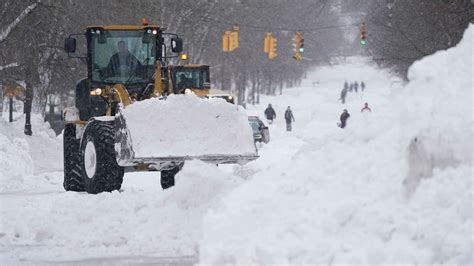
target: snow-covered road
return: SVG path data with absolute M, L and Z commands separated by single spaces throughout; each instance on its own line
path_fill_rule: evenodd
M 43 142 L 15 136 L 16 129 L 3 122 L 0 127 L 0 153 L 10 159 L 0 158 L 1 176 L 0 205 L 0 261 L 5 265 L 28 264 L 84 264 L 95 265 L 162 264 L 175 265 L 200 263 L 219 265 L 226 263 L 243 265 L 306 264 L 336 265 L 341 263 L 362 265 L 415 264 L 472 264 L 473 239 L 472 224 L 472 116 L 468 123 L 460 116 L 472 106 L 472 88 L 469 84 L 469 70 L 456 52 L 435 56 L 412 70 L 412 82 L 403 90 L 400 80 L 356 57 L 335 67 L 319 68 L 312 72 L 299 88 L 286 89 L 281 96 L 261 98 L 261 105 L 249 107 L 250 111 L 261 114 L 268 103 L 272 103 L 277 113 L 277 120 L 270 126 L 271 142 L 260 149 L 260 159 L 244 166 L 216 166 L 199 162 L 189 162 L 177 176 L 176 186 L 166 191 L 160 190 L 158 173 L 127 173 L 121 191 L 94 195 L 63 191 L 61 174 L 54 162 L 62 161 L 59 141 L 42 134 Z M 365 93 L 350 93 L 344 106 L 338 100 L 344 80 L 351 82 L 364 80 L 367 86 Z M 289 104 L 292 108 L 296 119 L 293 132 L 285 132 L 283 112 Z M 450 61 L 456 76 L 432 70 L 439 58 Z M 351 116 L 346 130 L 336 126 L 343 108 L 350 110 Z M 51 171 L 38 171 L 19 160 L 32 163 L 49 162 Z M 443 84 L 433 85 L 437 78 L 452 78 L 450 91 Z M 359 113 L 365 101 L 369 103 L 373 113 Z M 439 110 L 440 103 L 456 107 Z M 468 93 L 471 97 L 454 97 L 460 93 Z M 467 47 L 461 47 L 459 53 L 465 53 Z

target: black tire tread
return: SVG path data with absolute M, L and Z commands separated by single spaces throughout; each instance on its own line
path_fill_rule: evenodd
M 92 139 L 94 143 L 97 155 L 97 160 L 96 173 L 92 178 L 88 178 L 84 166 L 82 166 L 82 174 L 86 191 L 89 193 L 95 194 L 103 192 L 109 192 L 120 189 L 123 181 L 124 168 L 117 164 L 114 145 L 115 143 L 115 126 L 114 121 L 100 121 L 91 119 L 89 122 L 82 138 L 81 149 L 82 158 L 84 158 L 84 152 L 88 139 Z
M 80 141 L 76 139 L 76 128 L 75 124 L 66 124 L 64 129 L 63 136 L 63 144 L 64 166 L 64 179 L 63 186 L 66 191 L 76 191 L 78 192 L 85 191 L 81 169 L 81 160 L 79 147 Z

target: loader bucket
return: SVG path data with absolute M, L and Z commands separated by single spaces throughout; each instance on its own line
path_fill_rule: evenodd
M 180 95 L 172 95 L 165 99 L 155 98 L 133 103 L 125 108 L 120 107 L 115 117 L 116 134 L 115 147 L 117 161 L 120 166 L 132 166 L 140 164 L 150 164 L 157 170 L 169 169 L 187 160 L 200 160 L 215 164 L 230 163 L 245 163 L 257 159 L 258 157 L 253 138 L 253 134 L 245 111 L 241 106 L 231 105 L 221 99 L 204 99 L 191 94 Z

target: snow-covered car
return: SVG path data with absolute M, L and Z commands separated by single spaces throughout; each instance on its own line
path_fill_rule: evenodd
M 256 142 L 260 142 L 267 143 L 270 141 L 270 137 L 269 130 L 268 128 L 258 116 L 249 116 L 248 119 L 253 132 L 254 141 Z

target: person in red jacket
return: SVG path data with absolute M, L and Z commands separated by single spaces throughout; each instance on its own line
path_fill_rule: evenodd
M 367 112 L 365 111 L 371 112 L 371 109 L 368 105 L 368 103 L 365 103 L 363 109 L 362 107 L 361 112 Z

